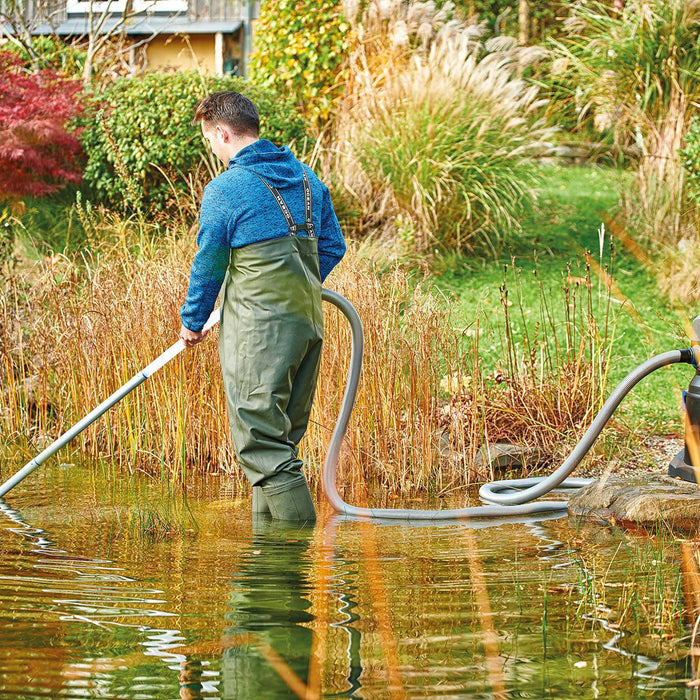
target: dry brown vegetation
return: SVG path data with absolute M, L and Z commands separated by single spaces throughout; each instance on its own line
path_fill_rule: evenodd
M 505 331 L 499 371 L 484 374 L 478 341 L 484 316 L 462 322 L 453 317 L 448 301 L 428 289 L 428 282 L 397 267 L 381 275 L 354 249 L 327 282 L 351 300 L 364 320 L 367 344 L 362 381 L 344 457 L 342 483 L 350 485 L 361 479 L 406 493 L 441 492 L 492 476 L 476 466 L 476 452 L 486 440 L 504 440 L 538 446 L 544 462 L 561 453 L 583 429 L 600 400 L 605 377 L 607 333 L 593 322 L 587 279 L 564 291 L 561 302 L 568 307 L 568 321 L 555 329 L 544 301 L 539 318 L 522 337 L 514 337 L 509 316 L 519 310 L 503 288 L 503 317 L 487 322 L 500 324 Z M 0 307 L 0 430 L 7 443 L 19 444 L 28 436 L 31 450 L 66 429 L 178 339 L 179 311 L 194 250 L 193 236 L 175 230 L 154 246 L 133 221 L 117 224 L 112 216 L 100 224 L 121 232 L 108 243 L 96 244 L 92 256 L 73 260 L 59 255 L 46 260 L 33 274 L 32 285 L 17 279 L 13 293 L 3 295 Z M 171 481 L 187 481 L 188 475 L 235 470 L 214 337 L 197 348 L 184 353 L 76 439 L 86 456 L 107 458 L 130 469 L 166 474 Z M 323 368 L 311 426 L 302 448 L 315 478 L 339 408 L 349 356 L 349 331 L 339 313 L 328 308 Z

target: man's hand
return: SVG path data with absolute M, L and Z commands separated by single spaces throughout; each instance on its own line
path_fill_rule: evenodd
M 208 334 L 209 330 L 196 332 L 190 330 L 183 326 L 181 326 L 179 336 L 186 347 L 191 347 L 201 342 Z

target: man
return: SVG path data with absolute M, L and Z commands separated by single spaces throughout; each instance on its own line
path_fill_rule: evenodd
M 318 374 L 323 331 L 320 284 L 345 253 L 345 246 L 328 190 L 308 167 L 300 163 L 287 147 L 279 148 L 259 137 L 259 117 L 254 103 L 237 92 L 217 92 L 203 99 L 196 107 L 193 123 L 198 123 L 214 154 L 229 168 L 206 186 L 202 200 L 197 253 L 193 261 L 187 297 L 181 311 L 181 337 L 188 348 L 200 342 L 206 334 L 201 330 L 223 285 L 219 351 L 233 442 L 238 460 L 253 487 L 253 512 L 270 512 L 273 518 L 288 520 L 314 520 L 315 510 L 298 455 L 298 443 L 306 431 Z

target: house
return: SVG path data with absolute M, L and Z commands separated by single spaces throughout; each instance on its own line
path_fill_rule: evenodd
M 131 75 L 146 71 L 172 71 L 196 68 L 213 75 L 246 75 L 246 60 L 252 46 L 252 30 L 259 13 L 259 3 L 254 0 L 30 0 L 22 4 L 24 12 L 24 27 L 33 35 L 54 35 L 66 40 L 86 39 L 91 35 L 112 34 L 123 42 L 125 61 Z M 0 9 L 5 5 L 12 4 L 12 0 L 0 0 Z

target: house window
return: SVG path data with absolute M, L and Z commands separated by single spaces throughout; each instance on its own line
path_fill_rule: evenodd
M 119 13 L 123 12 L 126 8 L 126 0 L 95 0 L 91 2 L 88 0 L 67 0 L 67 4 L 66 8 L 69 13 L 84 13 L 89 11 L 92 4 L 92 11 L 96 13 L 100 13 L 106 10 L 110 12 Z
M 134 11 L 167 12 L 179 12 L 188 10 L 188 0 L 134 0 L 133 5 Z
M 106 10 L 115 13 L 123 13 L 127 4 L 126 0 L 83 0 L 67 0 L 67 11 L 70 13 L 84 13 L 90 10 L 91 3 L 93 12 L 102 12 Z M 133 0 L 132 8 L 134 12 L 180 12 L 188 10 L 188 0 Z

